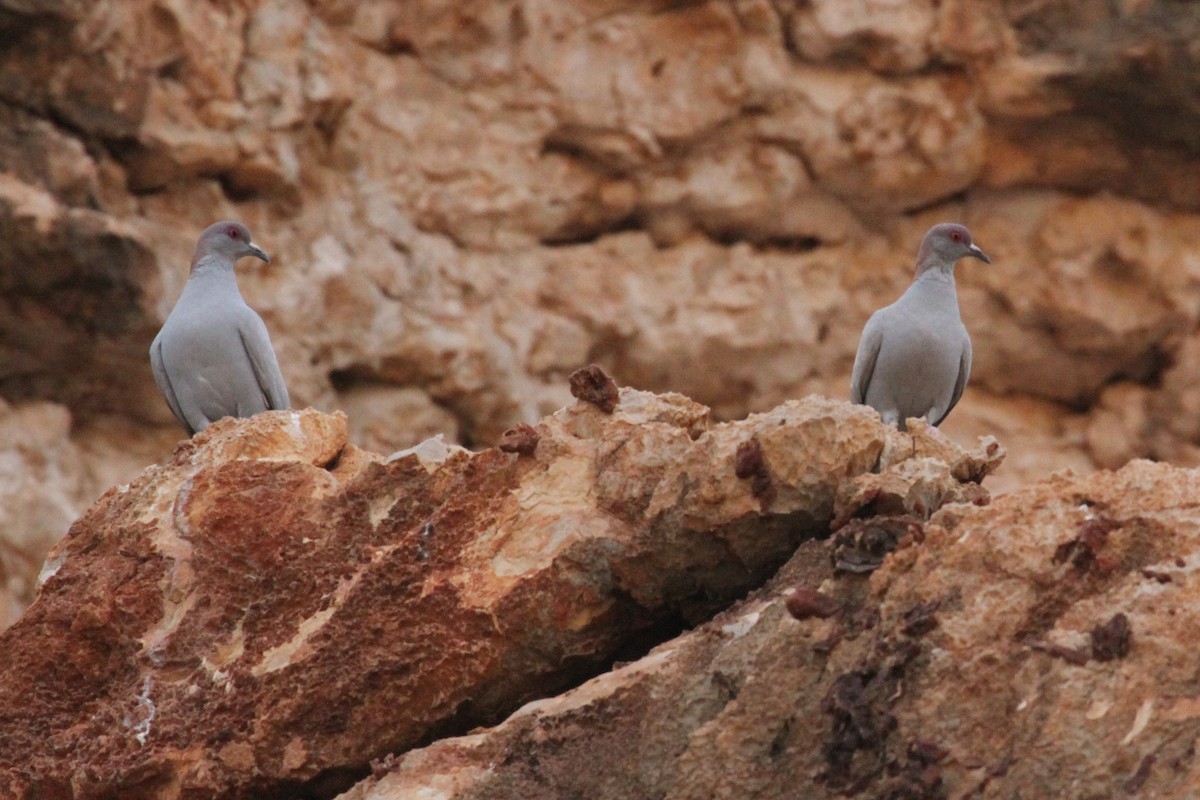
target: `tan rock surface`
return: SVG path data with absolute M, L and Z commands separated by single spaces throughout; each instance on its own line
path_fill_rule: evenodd
M 60 2 L 35 15 L 16 3 L 5 14 L 14 42 L 0 61 L 13 120 L 0 156 L 8 222 L 7 319 L 22 321 L 3 341 L 1 388 L 9 396 L 67 403 L 82 429 L 108 409 L 163 426 L 171 424 L 150 383 L 142 350 L 179 291 L 195 230 L 222 214 L 244 216 L 276 257 L 277 267 L 242 276 L 250 301 L 265 312 L 298 402 L 333 409 L 352 404 L 360 385 L 423 394 L 456 417 L 459 436 L 486 445 L 516 421 L 531 422 L 563 404 L 562 377 L 598 358 L 625 383 L 688 393 L 732 419 L 817 389 L 838 396 L 862 320 L 906 283 L 915 243 L 930 221 L 953 217 L 970 223 L 997 258 L 995 269 L 963 269 L 964 304 L 976 335 L 976 387 L 1092 407 L 1106 384 L 1123 379 L 1151 386 L 1194 329 L 1198 195 L 1190 188 L 1186 78 L 1148 67 L 1167 53 L 1189 62 L 1190 14 L 1164 22 L 1164 1 L 1115 10 L 1091 1 L 1078 13 L 1106 34 L 1086 34 L 1056 3 L 1011 9 L 978 2 L 819 2 L 789 8 L 764 2 L 471 4 L 250 2 L 221 7 L 127 0 L 94 7 Z M 1137 132 L 1105 102 L 1115 94 L 1142 114 Z M 1163 449 L 1138 434 L 1134 450 Z
M 350 412 L 353 440 L 376 450 L 401 449 L 436 431 L 473 446 L 491 445 L 514 423 L 530 423 L 566 404 L 565 375 L 598 360 L 624 384 L 688 394 L 729 420 L 815 391 L 840 399 L 862 321 L 907 283 L 914 248 L 927 224 L 955 217 L 969 224 L 997 259 L 993 269 L 963 268 L 960 284 L 977 351 L 973 387 L 955 417 L 1019 419 L 1033 399 L 1045 402 L 997 486 L 1008 488 L 1060 466 L 1117 465 L 1135 455 L 1195 462 L 1200 435 L 1185 423 L 1200 402 L 1188 365 L 1196 346 L 1200 192 L 1196 190 L 1195 14 L 1165 0 L 998 5 L 977 0 L 812 2 L 505 2 L 460 4 L 382 0 L 359 3 L 259 0 L 221 5 L 122 0 L 104 3 L 4 4 L 0 21 L 9 45 L 0 51 L 0 394 L 11 402 L 52 401 L 69 409 L 72 440 L 110 441 L 96 450 L 167 456 L 173 424 L 151 381 L 144 350 L 181 288 L 195 232 L 222 215 L 244 217 L 275 257 L 274 266 L 242 275 L 246 296 L 268 321 L 297 405 Z M 79 473 L 113 472 L 84 450 Z
M 261 797 L 295 789 L 324 797 L 366 772 L 369 761 L 434 736 L 497 720 L 531 697 L 542 696 L 594 672 L 639 636 L 662 637 L 726 604 L 765 580 L 803 540 L 826 534 L 833 518 L 894 506 L 919 521 L 948 499 L 988 500 L 976 481 L 999 464 L 1004 452 L 993 441 L 967 453 L 933 430 L 916 425 L 912 436 L 884 427 L 868 409 L 818 398 L 795 401 L 736 423 L 710 426 L 708 409 L 679 395 L 659 396 L 625 389 L 612 413 L 582 401 L 530 428 L 537 446 L 527 455 L 426 446 L 385 459 L 347 444 L 346 418 L 309 411 L 268 412 L 251 420 L 219 420 L 127 486 L 108 491 L 76 524 L 48 559 L 42 591 L 23 617 L 0 636 L 0 793 L 19 798 Z M 843 544 L 848 553 L 876 546 L 863 536 Z
M 766 587 L 705 624 L 559 697 L 528 704 L 500 725 L 377 762 L 374 776 L 339 797 L 343 800 L 396 800 L 429 794 L 443 800 L 664 797 L 670 800 L 865 796 L 874 798 L 1191 797 L 1200 783 L 1195 753 L 1200 723 L 1190 636 L 1198 623 L 1194 598 L 1200 474 L 1137 461 L 1116 473 L 1059 477 L 1036 483 L 983 507 L 949 505 L 923 526 L 924 540 L 900 550 L 869 578 L 831 573 L 828 542 L 807 542 Z M 786 608 L 789 596 L 818 589 L 836 611 L 795 619 Z
M 1117 467 L 1138 456 L 1200 466 L 1200 213 L 1197 67 L 1200 16 L 1190 4 L 1160 0 L 1000 3 L 983 0 L 815 0 L 801 4 L 753 0 L 503 0 L 492 2 L 242 0 L 220 4 L 141 0 L 0 2 L 0 394 L 0 561 L 0 626 L 28 603 L 44 553 L 96 496 L 168 456 L 181 437 L 152 382 L 145 349 L 180 291 L 196 232 L 219 216 L 245 218 L 275 260 L 239 276 L 246 298 L 267 320 L 296 404 L 347 413 L 350 442 L 389 454 L 434 435 L 480 449 L 570 403 L 566 376 L 597 361 L 626 386 L 683 393 L 710 407 L 715 420 L 736 420 L 812 393 L 843 399 L 859 330 L 871 311 L 895 298 L 909 281 L 913 251 L 927 225 L 952 218 L 968 223 L 997 263 L 960 269 L 960 296 L 976 348 L 973 382 L 943 430 L 958 443 L 995 434 L 1011 451 L 988 489 L 1005 493 L 1063 468 Z M 346 465 L 369 457 L 347 448 Z

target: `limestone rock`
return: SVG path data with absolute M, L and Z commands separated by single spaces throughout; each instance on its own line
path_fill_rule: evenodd
M 1029 485 L 984 507 L 948 506 L 924 525 L 924 540 L 895 552 L 871 578 L 831 573 L 826 542 L 806 542 L 766 587 L 704 625 L 558 697 L 527 704 L 499 725 L 376 762 L 373 776 L 340 796 L 340 800 L 398 800 L 433 791 L 446 800 L 663 797 L 675 800 L 812 797 L 1045 797 L 1188 796 L 1200 780 L 1193 750 L 1199 731 L 1189 633 L 1198 624 L 1191 567 L 1197 558 L 1195 497 L 1200 477 L 1195 471 L 1136 461 L 1116 473 L 1058 477 Z M 842 610 L 796 620 L 784 607 L 796 586 L 832 599 Z
M 98 211 L 68 207 L 47 189 L 20 180 L 12 173 L 0 173 L 0 224 L 6 235 L 0 238 L 0 261 L 10 266 L 3 272 L 0 313 L 0 392 L 12 400 L 48 399 L 68 405 L 84 416 L 117 410 L 144 416 L 149 405 L 135 389 L 123 397 L 108 391 L 108 378 L 118 373 L 129 378 L 150 373 L 139 339 L 152 332 L 142 304 L 142 283 L 154 279 L 153 257 L 139 232 Z
M 988 481 L 989 491 L 996 495 L 1007 493 L 1028 483 L 1045 478 L 1048 471 L 1073 470 L 1082 475 L 1095 468 L 1095 453 L 1089 447 L 1087 426 L 1092 417 L 1084 413 L 1064 414 L 1061 407 L 1047 401 L 1024 396 L 999 397 L 968 387 L 964 396 L 970 395 L 970 403 L 955 410 L 962 413 L 949 419 L 938 429 L 955 441 L 968 441 L 991 435 L 1005 444 L 1006 456 L 1002 466 Z M 1046 459 L 1044 447 L 1054 452 L 1053 459 Z
M 512 0 L 464 4 L 411 0 L 199 4 L 162 0 L 0 2 L 0 393 L 8 402 L 64 405 L 83 474 L 121 484 L 171 451 L 171 417 L 155 391 L 143 354 L 182 285 L 195 232 L 218 218 L 245 218 L 277 262 L 241 279 L 248 302 L 266 318 L 296 405 L 349 412 L 353 442 L 390 452 L 439 432 L 467 446 L 484 446 L 570 402 L 566 376 L 596 362 L 628 386 L 685 393 L 710 407 L 716 420 L 738 419 L 814 392 L 842 399 L 858 333 L 870 311 L 892 301 L 911 277 L 911 263 L 887 255 L 910 251 L 928 225 L 954 218 L 969 225 L 997 259 L 993 269 L 960 271 L 961 301 L 976 349 L 971 388 L 945 432 L 963 442 L 994 433 L 1011 451 L 989 487 L 1003 491 L 1060 468 L 1087 470 L 1140 456 L 1200 465 L 1200 388 L 1192 378 L 1200 327 L 1196 69 L 1200 19 L 1191 5 L 1164 0 L 998 3 L 981 0 L 815 0 L 808 3 Z
M 61 538 L 79 513 L 83 477 L 77 468 L 80 452 L 69 437 L 70 415 L 63 407 L 47 403 L 0 407 L 0 502 L 0 606 L 0 627 L 6 627 L 16 620 L 34 595 L 34 581 L 41 567 L 43 555 Z
M 396 389 L 388 385 L 352 384 L 338 395 L 340 408 L 347 416 L 350 429 L 349 440 L 365 450 L 389 454 L 417 444 L 431 437 L 441 434 L 453 441 L 461 441 L 460 425 L 452 413 L 437 405 L 426 393 L 417 389 Z
M 993 270 L 961 270 L 960 284 L 976 350 L 971 402 L 1057 403 L 1061 422 L 1019 435 L 1042 456 L 1020 455 L 1022 464 L 1056 465 L 1065 439 L 1073 466 L 1138 454 L 1191 457 L 1194 437 L 1156 425 L 1109 450 L 1072 441 L 1107 386 L 1126 381 L 1152 390 L 1200 326 L 1193 255 L 1200 240 L 1194 172 L 1197 109 L 1189 70 L 1200 19 L 1166 0 L 999 5 L 978 0 L 857 0 L 842 2 L 502 2 L 453 6 L 437 2 L 193 4 L 155 0 L 3 4 L 0 97 L 7 101 L 0 147 L 0 276 L 9 327 L 0 330 L 0 390 L 7 399 L 65 403 L 81 433 L 115 411 L 149 427 L 170 426 L 141 356 L 182 284 L 193 234 L 218 217 L 246 218 L 278 263 L 243 279 L 247 300 L 266 317 L 297 404 L 332 409 L 405 407 L 421 393 L 446 414 L 397 433 L 354 422 L 381 449 L 406 446 L 436 425 L 469 444 L 493 443 L 513 424 L 531 424 L 568 401 L 563 378 L 596 361 L 628 385 L 687 393 L 729 420 L 817 391 L 838 398 L 863 319 L 905 284 L 912 265 L 883 254 L 910 251 L 925 226 L 954 217 L 970 225 L 998 258 Z M 1195 393 L 1181 380 L 1149 405 L 1153 418 L 1182 418 Z
M 802 541 L 827 533 L 841 487 L 872 470 L 887 451 L 885 470 L 904 470 L 908 437 L 882 425 L 868 409 L 815 397 L 734 423 L 711 425 L 708 409 L 679 395 L 657 396 L 624 388 L 611 415 L 583 401 L 539 422 L 537 447 L 530 454 L 421 448 L 385 459 L 347 444 L 346 418 L 310 410 L 269 412 L 247 420 L 220 419 L 128 485 L 106 492 L 51 553 L 39 596 L 21 619 L 0 636 L 0 788 L 14 797 L 168 797 L 170 786 L 196 796 L 251 797 L 297 787 L 324 793 L 365 773 L 370 760 L 411 747 L 431 735 L 496 721 L 526 701 L 601 670 L 630 639 L 707 615 L 765 580 Z M 742 478 L 738 450 L 753 440 L 755 481 Z M 937 458 L 974 460 L 943 438 Z M 941 461 L 941 480 L 955 483 L 949 463 Z
M 936 19 L 934 4 L 925 0 L 918 2 L 897 2 L 893 0 L 857 0 L 842 4 L 834 0 L 819 0 L 799 7 L 792 15 L 791 26 L 796 49 L 809 60 L 823 62 L 839 57 L 864 60 L 873 70 L 887 72 L 913 72 L 927 65 L 933 44 Z

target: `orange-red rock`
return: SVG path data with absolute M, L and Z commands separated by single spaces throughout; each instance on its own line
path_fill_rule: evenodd
M 24 616 L 0 637 L 0 791 L 19 798 L 261 797 L 296 791 L 324 794 L 366 773 L 370 761 L 435 736 L 498 720 L 528 699 L 547 695 L 601 668 L 625 645 L 668 634 L 686 620 L 704 616 L 761 583 L 804 540 L 827 534 L 841 487 L 876 468 L 903 473 L 915 448 L 957 461 L 995 465 L 1004 453 L 993 445 L 971 455 L 921 428 L 912 437 L 884 427 L 869 409 L 812 397 L 736 423 L 710 426 L 708 409 L 679 395 L 658 396 L 626 389 L 611 414 L 582 401 L 539 423 L 537 449 L 525 455 L 493 449 L 474 454 L 436 443 L 385 459 L 347 444 L 345 417 L 307 410 L 267 413 L 248 420 L 223 419 L 179 447 L 171 459 L 101 498 L 51 554 L 42 590 Z M 736 450 L 748 438 L 759 442 L 760 478 L 773 486 L 769 498 L 735 474 Z M 949 464 L 922 456 L 921 480 L 957 485 Z

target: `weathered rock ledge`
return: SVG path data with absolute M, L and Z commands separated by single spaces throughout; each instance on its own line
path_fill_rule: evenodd
M 710 426 L 706 408 L 677 395 L 654 395 L 625 389 L 613 414 L 584 401 L 507 436 L 501 447 L 474 454 L 436 442 L 386 459 L 347 444 L 345 417 L 306 410 L 219 422 L 128 485 L 110 490 L 79 520 L 49 558 L 42 590 L 24 616 L 0 637 L 0 795 L 21 798 L 329 797 L 368 774 L 372 760 L 502 719 L 532 698 L 549 696 L 713 613 L 768 580 L 802 543 L 850 520 L 839 536 L 851 560 L 881 556 L 862 515 L 899 515 L 917 527 L 946 500 L 987 502 L 978 480 L 1004 457 L 994 441 L 969 454 L 928 428 L 907 436 L 883 427 L 871 410 L 815 397 L 733 423 Z
M 529 704 L 496 728 L 444 741 L 377 764 L 375 774 L 338 800 L 396 800 L 418 796 L 449 800 L 547 800 L 567 797 L 714 800 L 859 797 L 877 799 L 1195 797 L 1200 790 L 1200 679 L 1193 641 L 1200 618 L 1195 572 L 1200 560 L 1200 472 L 1144 462 L 1086 477 L 1058 476 L 999 499 L 987 507 L 947 506 L 922 527 L 923 543 L 897 551 L 869 579 L 831 573 L 828 542 L 806 542 L 768 586 L 700 627 L 562 696 Z

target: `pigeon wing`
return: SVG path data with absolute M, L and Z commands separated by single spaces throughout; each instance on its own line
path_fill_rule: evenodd
M 265 325 L 257 313 L 249 308 L 239 321 L 238 330 L 243 347 L 266 403 L 268 409 L 280 410 L 290 408 L 290 402 L 285 383 Z
M 161 332 L 153 341 L 150 350 L 150 359 L 154 379 L 173 414 L 191 436 L 195 432 L 186 419 L 184 415 L 176 395 L 168 373 L 164 364 L 162 354 Z
M 936 428 L 945 419 L 961 398 L 969 377 L 972 360 L 972 346 L 969 337 L 964 335 L 964 344 L 960 359 L 959 370 L 948 406 L 940 416 L 933 424 Z
M 851 384 L 851 402 L 858 404 L 865 404 L 868 390 L 874 372 L 876 361 L 882 342 L 882 327 L 880 313 L 876 312 L 869 319 L 862 332 L 854 363 Z

